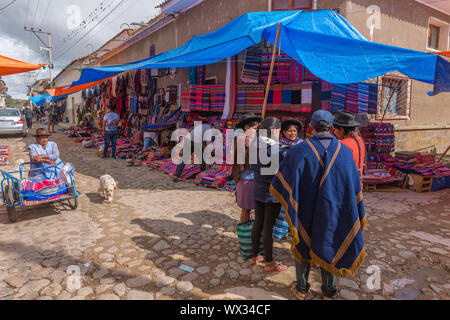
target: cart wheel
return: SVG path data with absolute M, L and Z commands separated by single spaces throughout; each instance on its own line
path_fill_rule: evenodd
M 18 216 L 16 210 L 16 208 L 12 206 L 7 206 L 7 212 L 10 222 L 15 222 L 18 220 Z M 12 188 L 11 190 L 10 186 L 6 186 L 5 190 L 6 192 L 7 204 L 14 204 L 15 202 L 14 194 Z
M 77 198 L 67 200 L 70 208 L 73 210 L 77 209 L 78 205 L 78 198 L 76 197 Z
M 16 222 L 18 220 L 18 216 L 16 210 L 16 208 L 11 206 L 8 206 L 7 209 L 8 218 L 10 222 Z

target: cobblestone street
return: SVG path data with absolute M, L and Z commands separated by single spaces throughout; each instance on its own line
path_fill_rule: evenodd
M 0 299 L 95 299 L 99 300 L 168 299 L 293 299 L 290 286 L 295 279 L 294 261 L 290 251 L 290 238 L 275 242 L 274 258 L 289 266 L 288 270 L 278 273 L 264 273 L 262 265 L 251 266 L 241 258 L 238 248 L 236 229 L 240 213 L 232 193 L 197 186 L 191 183 L 181 182 L 174 183 L 170 177 L 147 167 L 127 167 L 125 161 L 97 158 L 93 149 L 86 149 L 58 130 L 50 139 L 58 143 L 62 160 L 75 164 L 77 187 L 81 193 L 79 207 L 73 211 L 61 204 L 21 210 L 19 220 L 10 224 L 3 204 L 0 213 Z M 411 191 L 366 193 L 364 197 L 368 226 L 364 234 L 367 255 L 364 263 L 355 278 L 340 278 L 337 285 L 341 290 L 337 299 L 381 300 L 386 299 L 450 299 L 450 191 L 447 189 L 439 192 L 417 193 Z M 28 161 L 27 145 L 34 141 L 30 134 L 27 138 L 1 136 L 0 144 L 11 146 L 9 165 L 1 169 L 12 171 L 19 158 Z M 99 176 L 110 173 L 119 183 L 112 204 L 105 203 L 97 191 Z M 315 268 L 310 277 L 312 295 L 308 299 L 322 299 L 320 272 Z M 366 286 L 371 275 L 366 269 L 371 265 L 378 266 L 381 273 L 381 289 L 371 289 Z M 68 266 L 78 266 L 81 273 L 81 287 L 73 290 L 73 275 L 68 272 Z M 193 272 L 184 271 L 178 267 L 183 264 L 194 268 Z

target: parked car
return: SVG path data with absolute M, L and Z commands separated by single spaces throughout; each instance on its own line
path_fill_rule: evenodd
M 26 124 L 24 120 L 24 117 L 19 109 L 15 108 L 2 108 L 0 111 L 0 134 L 21 134 L 25 137 L 27 134 L 27 129 Z

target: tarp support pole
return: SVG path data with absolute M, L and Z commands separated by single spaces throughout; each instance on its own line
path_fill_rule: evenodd
M 266 87 L 266 89 L 264 101 L 262 109 L 262 113 L 261 115 L 263 119 L 265 118 L 265 114 L 268 97 L 271 83 L 274 65 L 277 48 L 278 41 L 281 28 L 281 24 L 282 23 L 278 24 L 277 32 L 273 49 L 272 56 L 268 80 Z

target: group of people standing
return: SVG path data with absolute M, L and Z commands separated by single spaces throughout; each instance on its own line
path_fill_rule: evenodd
M 366 222 L 362 197 L 362 177 L 365 155 L 365 146 L 358 132 L 354 114 L 346 111 L 339 111 L 334 116 L 328 111 L 320 110 L 313 113 L 309 127 L 312 136 L 303 140 L 301 136 L 303 125 L 299 120 L 291 119 L 282 122 L 276 118 L 270 117 L 264 119 L 253 114 L 247 114 L 237 126 L 241 131 L 235 136 L 235 148 L 233 170 L 233 177 L 236 182 L 236 203 L 241 209 L 241 223 L 249 222 L 251 209 L 255 211 L 255 218 L 252 229 L 252 242 L 253 256 L 250 260 L 251 266 L 263 262 L 265 272 L 284 271 L 287 266 L 273 259 L 273 229 L 283 206 L 293 241 L 291 249 L 295 259 L 297 281 L 292 284 L 296 299 L 305 299 L 310 287 L 308 280 L 311 265 L 320 266 L 322 275 L 322 291 L 325 299 L 330 299 L 336 295 L 337 291 L 335 284 L 337 276 L 353 275 L 364 260 L 365 252 L 362 235 Z M 236 148 L 240 144 L 245 143 L 245 156 L 239 155 Z M 263 247 L 264 254 L 260 256 L 260 245 L 261 233 L 263 234 Z M 256 161 L 251 161 L 251 149 L 256 154 Z M 245 162 L 237 161 L 239 156 L 245 158 Z M 261 155 L 271 160 L 268 164 Z M 274 161 L 277 166 L 273 169 Z

